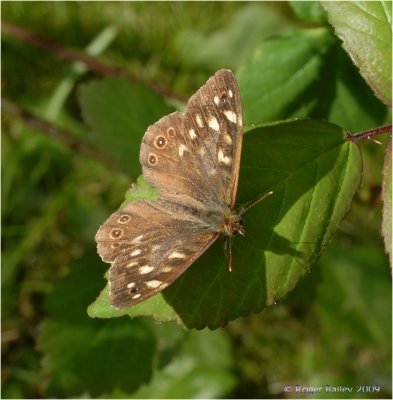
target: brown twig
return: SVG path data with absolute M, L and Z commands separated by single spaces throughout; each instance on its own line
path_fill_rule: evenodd
M 90 56 L 82 52 L 61 46 L 55 42 L 44 38 L 32 32 L 26 30 L 10 22 L 1 20 L 2 31 L 13 37 L 50 52 L 57 56 L 58 58 L 70 61 L 75 61 L 82 62 L 91 70 L 102 76 L 113 76 L 122 77 L 133 83 L 143 83 L 156 93 L 162 96 L 167 97 L 181 101 L 184 101 L 184 98 L 157 84 L 149 82 L 143 82 L 135 76 L 130 74 L 125 70 L 121 68 L 112 66 L 105 64 Z
M 366 139 L 373 140 L 374 137 L 382 134 L 391 133 L 392 131 L 392 125 L 387 125 L 376 128 L 363 132 L 353 135 L 352 134 L 348 134 L 348 140 L 353 142 L 357 142 Z
M 104 155 L 91 147 L 77 140 L 67 131 L 43 119 L 32 114 L 7 98 L 2 98 L 1 108 L 6 113 L 11 114 L 22 119 L 29 126 L 36 129 L 50 137 L 55 137 L 65 144 L 68 148 L 74 150 L 103 162 L 112 167 L 114 166 L 114 162 L 103 156 Z

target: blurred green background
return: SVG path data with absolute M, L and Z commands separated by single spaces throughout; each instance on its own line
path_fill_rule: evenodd
M 130 174 L 112 163 L 99 149 L 93 149 L 94 139 L 82 115 L 78 101 L 79 89 L 83 84 L 101 78 L 81 64 L 62 60 L 49 51 L 36 47 L 2 30 L 2 398 L 91 397 L 165 398 L 188 397 L 274 398 L 305 397 L 303 393 L 283 392 L 286 386 L 306 386 L 344 385 L 354 387 L 353 393 L 312 395 L 324 398 L 391 398 L 391 281 L 389 264 L 381 236 L 381 210 L 380 189 L 384 147 L 369 142 L 361 145 L 364 158 L 364 178 L 350 212 L 324 254 L 312 271 L 285 300 L 259 314 L 236 320 L 215 331 L 184 331 L 172 323 L 157 325 L 147 318 L 132 319 L 93 320 L 87 316 L 86 309 L 105 284 L 104 273 L 107 268 L 96 254 L 94 239 L 96 230 L 109 214 L 119 206 L 130 183 Z M 173 104 L 189 97 L 217 68 L 232 68 L 235 72 L 264 40 L 276 35 L 290 35 L 295 29 L 328 26 L 318 3 L 265 3 L 121 2 L 1 2 L 3 19 L 65 47 L 86 51 L 108 65 L 119 67 L 157 92 L 169 94 Z M 57 131 L 38 129 L 28 115 L 15 112 L 15 107 L 27 110 L 67 132 L 68 144 Z M 355 393 L 357 385 L 379 385 L 380 391 Z

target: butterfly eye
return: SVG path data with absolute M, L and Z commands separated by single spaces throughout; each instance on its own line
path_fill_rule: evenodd
M 149 164 L 154 165 L 157 163 L 157 156 L 154 154 L 150 154 L 148 160 Z
M 156 147 L 161 149 L 165 147 L 167 142 L 165 138 L 165 137 L 162 136 L 158 136 L 155 140 L 155 145 Z

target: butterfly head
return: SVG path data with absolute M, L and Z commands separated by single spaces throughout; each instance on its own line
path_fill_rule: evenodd
M 221 227 L 221 233 L 226 236 L 233 236 L 239 233 L 239 234 L 244 235 L 245 231 L 243 223 L 241 218 L 239 214 L 234 211 L 230 210 L 229 210 L 227 214 L 225 216 L 224 223 Z

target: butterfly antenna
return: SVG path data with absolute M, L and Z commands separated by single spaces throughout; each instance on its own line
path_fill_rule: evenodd
M 250 203 L 243 206 L 239 212 L 239 215 L 241 215 L 245 212 L 252 207 L 256 205 L 262 201 L 269 196 L 273 194 L 273 191 L 270 191 L 266 193 L 259 198 L 250 202 Z

